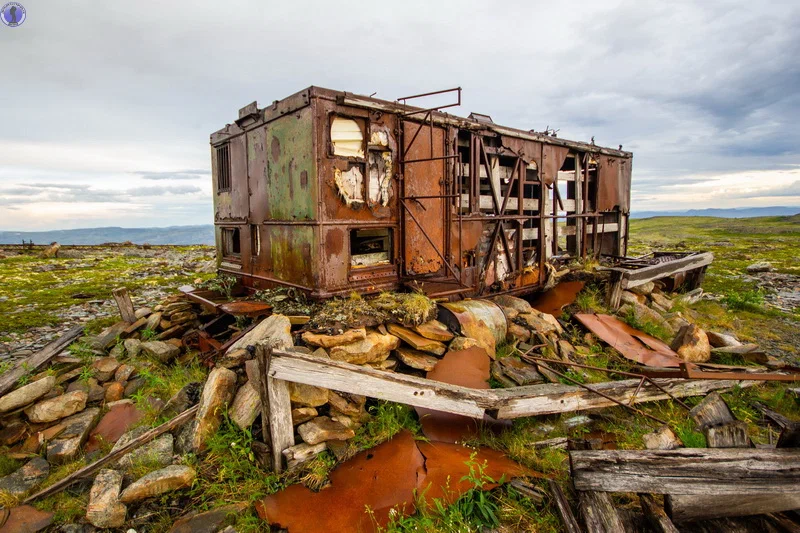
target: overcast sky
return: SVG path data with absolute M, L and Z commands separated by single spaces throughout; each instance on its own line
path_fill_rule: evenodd
M 464 116 L 473 111 L 490 114 L 497 123 L 527 129 L 557 128 L 560 136 L 634 151 L 633 211 L 714 207 L 800 205 L 800 1 L 777 2 L 745 0 L 689 3 L 634 1 L 409 2 L 195 1 L 66 1 L 22 0 L 28 19 L 18 28 L 0 27 L 0 89 L 0 229 L 57 229 L 111 225 L 134 227 L 212 223 L 209 134 L 235 119 L 239 108 L 256 99 L 260 107 L 313 84 L 387 99 L 459 85 L 464 89 L 462 108 L 449 110 Z

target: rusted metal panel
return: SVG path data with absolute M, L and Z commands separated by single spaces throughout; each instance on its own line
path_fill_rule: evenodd
M 609 211 L 618 208 L 624 213 L 629 213 L 630 185 L 630 161 L 608 156 L 599 156 L 598 161 L 598 176 L 599 182 L 597 204 L 597 211 Z
M 404 194 L 404 238 L 405 272 L 410 275 L 428 274 L 437 272 L 444 266 L 440 256 L 444 254 L 444 202 L 442 198 L 445 175 L 445 165 L 443 159 L 405 163 L 403 184 Z M 404 161 L 412 161 L 430 158 L 439 158 L 445 155 L 445 132 L 443 128 L 429 126 L 409 121 L 403 123 L 404 147 Z M 416 136 L 414 143 L 409 142 Z
M 315 183 L 315 155 L 313 149 L 313 115 L 310 107 L 306 107 L 290 115 L 285 116 L 268 124 L 266 138 L 266 149 L 268 161 L 266 192 L 268 200 L 265 218 L 275 221 L 280 220 L 292 221 L 311 220 L 316 219 L 317 198 Z
M 316 247 L 316 240 L 314 228 L 309 225 L 267 225 L 264 232 L 265 236 L 262 246 L 269 259 L 268 267 L 264 273 L 265 281 L 286 282 L 312 290 L 317 284 L 317 280 L 314 274 L 313 252 Z
M 443 303 L 439 307 L 439 319 L 448 326 L 451 330 L 459 332 L 464 336 L 473 338 L 494 358 L 496 346 L 505 342 L 508 325 L 505 315 L 500 307 L 492 301 L 479 299 L 473 300 L 469 299 L 458 302 Z
M 547 186 L 551 186 L 556 180 L 558 171 L 561 169 L 569 152 L 569 148 L 547 144 L 543 146 L 541 171 L 542 179 Z
M 625 357 L 636 362 L 649 366 L 664 368 L 678 368 L 684 361 L 668 346 L 658 339 L 631 327 L 612 316 L 608 315 L 576 314 L 575 318 L 601 339 L 619 352 Z

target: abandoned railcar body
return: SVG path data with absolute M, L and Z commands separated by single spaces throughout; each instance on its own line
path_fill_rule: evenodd
M 542 289 L 558 264 L 586 256 L 626 255 L 632 153 L 496 125 L 484 114 L 462 118 L 440 111 L 447 106 L 429 109 L 407 105 L 405 99 L 391 102 L 313 86 L 260 110 L 255 102 L 240 110 L 238 120 L 211 135 L 212 172 L 218 264 L 221 272 L 238 276 L 247 288 L 294 287 L 316 298 L 418 286 L 430 295 L 454 298 L 503 293 L 519 294 Z M 452 92 L 460 104 L 460 88 Z

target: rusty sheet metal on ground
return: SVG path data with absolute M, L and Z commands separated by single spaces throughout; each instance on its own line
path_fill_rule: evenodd
M 474 462 L 473 468 L 485 465 L 484 474 L 496 482 L 484 485 L 484 490 L 490 490 L 496 487 L 502 482 L 506 482 L 515 477 L 523 476 L 543 478 L 547 476 L 529 470 L 500 452 L 489 448 L 473 449 L 456 444 L 440 442 L 420 442 L 416 443 L 425 459 L 426 477 L 420 480 L 417 493 L 430 507 L 436 499 L 442 500 L 447 504 L 452 504 L 462 495 L 474 486 L 469 480 L 463 478 L 470 474 L 470 461 Z
M 383 526 L 387 522 L 390 510 L 397 506 L 404 515 L 415 512 L 414 493 L 418 480 L 424 473 L 424 459 L 409 432 L 403 431 L 390 440 L 374 448 L 360 453 L 353 458 L 343 463 L 331 472 L 329 486 L 316 493 L 301 485 L 294 485 L 267 497 L 256 505 L 259 516 L 268 522 L 287 529 L 292 533 L 328 533 L 375 530 L 373 517 L 366 513 L 367 506 L 374 515 L 374 521 Z
M 113 406 L 103 417 L 98 424 L 91 432 L 87 441 L 86 450 L 87 453 L 101 448 L 103 444 L 110 444 L 114 443 L 137 422 L 145 415 L 133 403 L 124 403 Z
M 495 358 L 496 346 L 502 344 L 505 340 L 508 325 L 502 309 L 495 303 L 488 300 L 480 299 L 476 300 L 466 300 L 440 304 L 438 319 L 444 323 L 453 331 L 459 332 L 464 336 L 475 339 L 481 347 L 485 348 L 490 357 Z
M 256 503 L 256 510 L 263 520 L 286 529 L 291 533 L 335 533 L 375 531 L 386 526 L 393 508 L 401 515 L 410 515 L 416 512 L 415 495 L 423 495 L 427 504 L 432 504 L 434 498 L 443 498 L 450 504 L 472 487 L 463 477 L 471 472 L 467 463 L 474 452 L 474 462 L 485 467 L 484 473 L 496 481 L 506 481 L 519 476 L 543 476 L 525 468 L 496 451 L 488 449 L 476 450 L 448 443 L 425 443 L 416 441 L 410 432 L 402 431 L 390 440 L 359 454 L 335 468 L 330 475 L 330 485 L 316 493 L 301 485 L 293 485 Z M 498 484 L 484 485 L 486 491 Z
M 8 509 L 8 508 L 0 510 L 0 533 L 34 533 L 42 530 L 48 527 L 53 521 L 54 513 L 41 511 L 29 505 L 23 505 Z
M 490 389 L 488 382 L 490 375 L 490 361 L 485 349 L 474 347 L 460 351 L 448 351 L 432 371 L 428 372 L 426 377 L 431 380 L 477 389 Z M 511 424 L 507 422 L 499 422 L 487 417 L 482 421 L 465 416 L 442 412 L 420 407 L 415 408 L 420 419 L 422 430 L 426 437 L 435 441 L 455 443 L 476 435 L 481 425 L 488 425 L 490 430 L 499 430 Z
M 667 368 L 678 368 L 684 361 L 668 346 L 658 339 L 629 326 L 612 316 L 601 314 L 576 314 L 575 318 L 588 329 L 627 358 L 648 366 Z
M 569 281 L 560 283 L 551 289 L 536 296 L 531 303 L 532 307 L 541 312 L 553 315 L 557 317 L 561 314 L 562 309 L 574 302 L 578 293 L 583 289 L 585 282 L 581 281 Z

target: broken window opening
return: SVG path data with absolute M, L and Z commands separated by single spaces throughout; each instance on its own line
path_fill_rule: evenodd
M 217 192 L 229 192 L 231 189 L 231 181 L 230 177 L 231 173 L 230 168 L 230 155 L 229 144 L 225 144 L 216 148 Z
M 370 150 L 369 155 L 369 170 L 367 198 L 370 208 L 379 205 L 387 207 L 392 195 L 392 152 L 387 150 Z
M 364 129 L 362 124 L 352 119 L 337 116 L 332 119 L 330 133 L 333 152 L 334 156 L 364 158 Z
M 392 253 L 392 233 L 390 228 L 366 228 L 362 229 L 354 229 L 350 230 L 350 246 L 351 260 L 350 262 L 352 267 L 371 267 L 391 264 Z
M 228 257 L 240 257 L 241 253 L 240 230 L 239 228 L 222 228 L 222 248 L 223 256 Z
M 334 182 L 340 195 L 348 207 L 351 207 L 356 209 L 361 208 L 364 204 L 364 164 L 354 163 L 356 164 L 350 164 L 348 169 L 345 172 L 338 168 L 334 168 Z

